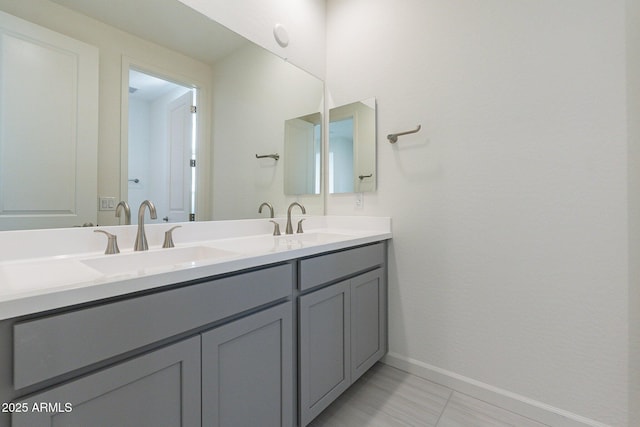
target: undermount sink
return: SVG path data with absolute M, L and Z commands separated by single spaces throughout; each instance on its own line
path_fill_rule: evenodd
M 147 273 L 172 270 L 177 267 L 183 268 L 234 256 L 237 253 L 225 250 L 203 246 L 196 246 L 192 247 L 180 247 L 174 248 L 109 255 L 96 258 L 81 260 L 83 264 L 99 272 L 109 276 L 139 272 Z

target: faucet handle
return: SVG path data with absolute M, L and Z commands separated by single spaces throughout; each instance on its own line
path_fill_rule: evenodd
M 120 252 L 117 242 L 117 236 L 113 234 L 107 232 L 103 230 L 94 230 L 94 232 L 104 233 L 108 238 L 107 247 L 104 253 L 107 254 L 116 254 Z
M 271 221 L 274 225 L 274 229 L 273 234 L 275 236 L 280 236 L 281 234 L 280 230 L 279 223 L 273 220 L 269 220 L 270 223 Z
M 304 233 L 302 226 L 302 222 L 307 218 L 303 218 L 298 221 L 296 233 Z
M 171 248 L 175 247 L 172 237 L 172 233 L 176 228 L 180 228 L 182 226 L 178 225 L 171 228 L 165 232 L 165 236 L 164 241 L 162 247 L 165 248 Z

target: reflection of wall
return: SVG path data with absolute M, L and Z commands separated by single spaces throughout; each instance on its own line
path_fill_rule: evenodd
M 233 2 L 226 0 L 179 0 L 257 44 L 264 47 L 319 77 L 324 79 L 325 69 L 325 0 L 297 0 L 293 1 L 271 0 L 244 0 L 237 2 Z M 273 28 L 276 23 L 282 23 L 287 30 L 292 42 L 286 48 L 280 47 L 276 42 L 273 36 Z
M 0 0 L 0 9 L 22 18 L 98 47 L 100 56 L 100 80 L 99 109 L 100 113 L 98 155 L 98 195 L 120 198 L 120 155 L 121 67 L 123 55 L 143 64 L 148 64 L 197 82 L 207 89 L 211 78 L 211 69 L 208 65 L 131 35 L 45 0 L 16 1 L 12 0 Z M 118 223 L 113 212 L 98 212 L 98 224 L 105 225 Z
M 640 76 L 640 2 L 634 1 L 627 1 L 626 37 L 627 47 L 627 120 L 629 144 L 628 154 L 629 186 L 628 194 L 629 200 L 629 240 L 630 244 L 629 259 L 629 308 L 630 312 L 629 321 L 629 343 L 631 347 L 629 354 L 630 364 L 629 387 L 630 391 L 629 398 L 629 426 L 635 426 L 640 425 L 640 396 L 640 261 L 640 206 Z
M 627 166 L 624 1 L 439 1 L 407 0 L 400 9 L 395 0 L 328 0 L 327 85 L 336 105 L 375 95 L 378 101 L 379 187 L 377 193 L 364 195 L 364 209 L 354 210 L 354 199 L 328 195 L 328 214 L 392 215 L 394 236 L 390 255 L 389 351 L 418 362 L 416 366 L 470 378 L 488 386 L 480 394 L 496 398 L 486 389 L 494 387 L 610 425 L 627 426 L 626 422 L 628 371 L 628 266 L 637 272 L 638 256 L 628 259 L 627 217 L 637 224 L 639 215 L 627 215 Z M 385 139 L 387 133 L 412 129 L 422 123 L 422 130 L 391 145 Z M 391 32 L 380 29 L 390 16 L 398 23 Z M 637 57 L 632 100 L 638 106 Z M 627 27 L 638 33 L 638 12 Z M 639 173 L 636 153 L 632 174 Z M 638 178 L 631 197 L 637 200 Z M 630 121 L 638 123 L 637 108 Z
M 329 186 L 331 193 L 375 192 L 377 179 L 376 160 L 376 121 L 375 98 L 361 102 L 355 102 L 330 109 L 329 151 L 330 155 Z M 348 148 L 345 144 L 349 144 Z
M 351 118 L 342 120 L 330 122 L 329 155 L 329 171 L 328 184 L 330 193 L 349 193 L 354 192 L 354 120 Z
M 372 107 L 360 102 L 356 104 L 357 124 L 356 135 L 357 133 L 357 143 L 354 150 L 354 161 L 355 169 L 354 174 L 355 192 L 368 192 L 376 190 L 377 173 L 376 166 L 376 147 L 375 140 L 376 136 L 375 109 L 375 103 Z M 358 179 L 360 175 L 366 176 L 373 175 L 369 178 Z
M 323 116 L 316 112 L 311 120 L 307 117 L 285 120 L 284 167 L 284 194 L 289 195 L 300 195 L 319 194 L 320 188 L 320 165 L 316 163 L 321 152 L 321 133 L 320 124 Z
M 275 206 L 277 213 L 283 214 L 294 197 L 285 197 L 283 193 L 284 151 L 284 138 L 285 120 L 322 110 L 321 99 L 323 95 L 322 83 L 257 46 L 249 45 L 218 63 L 214 69 L 213 104 L 213 185 L 214 203 L 212 210 L 214 219 L 248 218 L 256 217 L 258 207 L 262 201 L 269 201 Z M 299 200 L 306 206 L 308 213 L 323 214 L 322 196 L 299 196 Z M 256 159 L 254 154 L 269 154 L 278 153 L 282 156 L 278 162 L 272 159 Z

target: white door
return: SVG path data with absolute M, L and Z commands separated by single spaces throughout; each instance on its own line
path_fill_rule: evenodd
M 0 230 L 57 227 L 68 227 L 97 222 L 97 152 L 98 130 L 98 52 L 97 48 L 4 13 L 0 12 Z
M 189 221 L 189 217 L 192 212 L 192 170 L 191 163 L 193 150 L 192 146 L 193 118 L 191 113 L 193 93 L 189 91 L 169 104 L 167 113 L 169 162 L 169 181 L 167 199 L 169 203 L 169 213 L 168 217 L 170 222 L 180 222 Z

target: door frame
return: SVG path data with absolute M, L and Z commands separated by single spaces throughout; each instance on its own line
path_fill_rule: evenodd
M 173 70 L 168 70 L 146 62 L 123 55 L 122 60 L 121 114 L 120 137 L 120 199 L 126 201 L 128 197 L 128 149 L 129 143 L 128 139 L 129 107 L 129 69 L 133 69 L 183 86 L 195 88 L 197 92 L 197 106 L 198 110 L 196 124 L 196 154 L 197 164 L 196 168 L 195 215 L 196 221 L 210 219 L 210 159 L 211 147 L 210 113 L 211 109 L 209 84 L 187 76 Z M 131 206 L 134 215 L 137 211 L 137 206 Z

